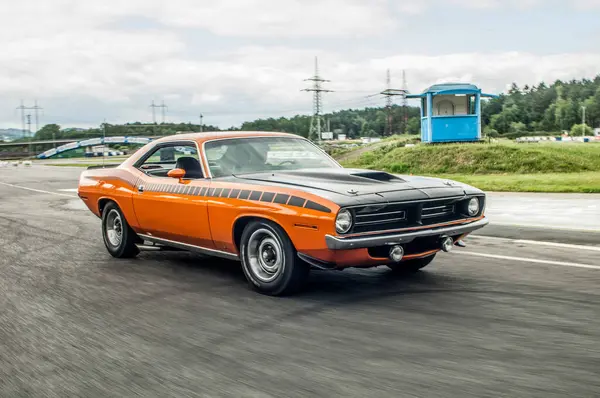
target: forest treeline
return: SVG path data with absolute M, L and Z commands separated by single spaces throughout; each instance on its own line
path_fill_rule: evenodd
M 555 133 L 580 129 L 585 108 L 586 126 L 582 133 L 590 134 L 592 127 L 600 127 L 600 75 L 593 79 L 572 80 L 565 82 L 559 80 L 549 85 L 543 82 L 533 86 L 526 85 L 521 87 L 514 83 L 508 91 L 497 98 L 484 101 L 482 108 L 482 120 L 486 134 L 493 136 L 503 136 L 512 137 L 532 133 Z M 148 136 L 173 134 L 177 132 L 200 131 L 200 125 L 188 123 L 151 125 L 137 123 L 130 123 L 121 125 L 103 125 L 97 128 L 87 129 L 63 129 L 55 124 L 46 125 L 35 134 L 35 140 L 66 139 L 76 139 L 103 136 L 141 135 Z M 361 109 L 348 109 L 325 114 L 324 118 L 332 130 L 345 134 L 349 138 L 382 136 L 387 134 L 387 113 L 385 108 L 370 107 Z M 310 127 L 311 115 L 297 115 L 292 117 L 268 118 L 245 122 L 239 127 L 232 127 L 226 130 L 282 131 L 308 137 Z M 420 112 L 418 107 L 409 106 L 407 110 L 408 118 L 405 127 L 402 107 L 395 105 L 392 109 L 394 123 L 392 133 L 404 132 L 415 134 L 420 133 Z M 217 126 L 203 126 L 204 131 L 213 131 L 220 130 Z

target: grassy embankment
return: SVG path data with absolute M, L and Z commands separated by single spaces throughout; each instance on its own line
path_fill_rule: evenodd
M 344 166 L 351 167 L 384 170 L 395 173 L 433 176 L 451 179 L 473 185 L 484 190 L 495 191 L 545 192 L 576 192 L 583 193 L 600 192 L 600 144 L 592 143 L 587 144 L 579 143 L 514 144 L 510 143 L 488 144 L 419 145 L 412 148 L 406 148 L 393 143 L 388 146 L 381 147 L 341 161 Z

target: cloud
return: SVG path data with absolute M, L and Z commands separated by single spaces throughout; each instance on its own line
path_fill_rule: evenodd
M 600 0 L 575 0 L 574 3 L 577 8 L 585 10 L 600 8 Z
M 485 9 L 500 8 L 504 7 L 521 9 L 532 8 L 543 4 L 543 0 L 449 0 L 453 3 L 460 6 L 468 8 L 481 9 Z
M 371 36 L 380 34 L 393 28 L 396 23 L 388 11 L 388 2 L 384 0 L 282 0 L 274 1 L 254 0 L 238 1 L 234 0 L 208 1 L 199 2 L 195 0 L 171 0 L 168 7 L 157 12 L 150 12 L 151 16 L 170 26 L 181 26 L 205 29 L 215 34 L 226 36 L 266 37 L 274 35 L 281 37 L 324 37 Z
M 105 116 L 110 121 L 151 120 L 148 105 L 152 98 L 159 100 L 166 97 L 170 120 L 185 121 L 196 120 L 199 113 L 204 113 L 206 122 L 226 127 L 252 118 L 311 113 L 311 94 L 301 90 L 309 85 L 302 80 L 312 73 L 312 55 L 317 51 L 297 50 L 281 47 L 245 47 L 214 60 L 197 61 L 181 58 L 182 54 L 175 52 L 175 56 L 158 59 L 144 56 L 143 48 L 131 57 L 124 57 L 117 68 L 113 62 L 100 63 L 94 70 L 71 68 L 54 84 L 49 83 L 50 75 L 39 75 L 40 83 L 45 84 L 46 94 L 40 104 L 46 108 L 45 120 L 68 116 L 72 109 L 59 106 L 67 96 L 80 99 L 73 116 L 80 118 L 86 116 L 90 125 L 99 124 Z M 498 94 L 513 80 L 522 85 L 584 77 L 593 77 L 600 62 L 600 54 L 584 54 L 537 55 L 529 53 L 506 52 L 502 53 L 468 53 L 431 56 L 406 54 L 377 58 L 360 62 L 352 62 L 343 54 L 322 54 L 320 67 L 323 77 L 332 79 L 326 86 L 336 92 L 324 95 L 324 108 L 326 112 L 336 109 L 383 105 L 381 98 L 365 96 L 376 93 L 384 88 L 386 70 L 391 67 L 394 86 L 401 86 L 401 69 L 406 69 L 409 87 L 412 92 L 419 92 L 429 85 L 441 81 L 463 81 L 476 83 L 486 91 Z M 127 72 L 127 62 L 134 62 L 141 57 L 141 62 L 132 65 L 135 72 Z M 87 100 L 90 109 L 80 109 Z M 59 63 L 50 69 L 57 71 Z
M 26 31 L 33 35 L 75 28 L 96 27 L 128 16 L 147 17 L 169 27 L 203 29 L 217 35 L 244 37 L 321 37 L 350 37 L 375 36 L 388 31 L 396 26 L 397 21 L 391 13 L 388 0 L 221 0 L 217 1 L 199 0 L 171 0 L 167 2 L 155 0 L 106 0 L 99 2 L 68 0 L 33 0 L 25 2 L 6 3 L 0 6 L 0 14 L 15 17 L 2 22 L 5 28 L 0 28 L 0 32 L 18 34 Z
M 46 111 L 41 121 L 83 126 L 98 125 L 105 117 L 109 122 L 150 121 L 151 115 L 148 106 L 152 100 L 165 101 L 169 107 L 169 119 L 175 121 L 195 120 L 202 111 L 206 122 L 226 127 L 255 117 L 311 113 L 311 93 L 300 91 L 310 83 L 302 81 L 313 73 L 314 56 L 319 55 L 322 76 L 333 81 L 326 86 L 336 92 L 324 95 L 324 110 L 380 105 L 382 101 L 376 97 L 365 97 L 384 89 L 386 69 L 391 68 L 396 87 L 401 84 L 401 70 L 406 68 L 410 90 L 417 92 L 435 82 L 449 80 L 473 81 L 489 92 L 500 92 L 513 80 L 521 84 L 594 76 L 600 61 L 599 53 L 580 53 L 548 55 L 519 52 L 495 52 L 482 49 L 466 53 L 437 55 L 405 54 L 400 43 L 369 57 L 358 51 L 336 51 L 321 45 L 320 38 L 348 42 L 359 36 L 366 43 L 377 43 L 381 36 L 402 25 L 404 16 L 424 13 L 442 1 L 340 0 L 256 0 L 238 1 L 172 0 L 167 3 L 156 0 L 106 0 L 99 2 L 68 0 L 32 1 L 0 3 L 0 15 L 4 16 L 0 31 L 0 126 L 14 126 L 20 123 L 15 108 L 23 98 L 31 105 L 36 97 Z M 515 7 L 517 3 L 534 5 L 529 1 L 459 0 L 462 7 Z M 229 46 L 203 58 L 195 51 L 209 40 L 223 39 Z M 199 32 L 211 32 L 202 44 L 190 44 Z M 591 7 L 598 2 L 580 0 L 578 5 Z M 130 21 L 136 18 L 149 22 L 140 27 Z M 273 45 L 270 38 L 277 38 L 278 45 Z

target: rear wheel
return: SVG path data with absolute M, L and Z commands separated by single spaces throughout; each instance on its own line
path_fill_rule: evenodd
M 254 288 L 262 293 L 272 295 L 284 295 L 298 291 L 304 286 L 309 272 L 309 266 L 297 257 L 296 251 L 291 241 L 283 229 L 275 223 L 263 220 L 250 222 L 245 228 L 241 237 L 240 251 L 243 271 L 248 281 Z
M 116 203 L 110 201 L 105 207 L 102 214 L 102 229 L 104 242 L 108 251 L 113 257 L 120 258 L 129 258 L 134 257 L 140 252 L 135 243 L 138 239 L 136 235 L 127 222 L 122 212 Z
M 437 254 L 432 255 L 427 257 L 400 262 L 400 263 L 390 264 L 386 265 L 395 273 L 403 273 L 407 274 L 416 272 L 430 264 L 433 260 Z

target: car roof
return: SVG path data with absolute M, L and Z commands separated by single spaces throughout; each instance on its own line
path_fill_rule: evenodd
M 184 140 L 194 140 L 200 144 L 205 141 L 224 138 L 235 138 L 271 136 L 298 138 L 304 138 L 294 134 L 278 132 L 260 131 L 214 131 L 212 132 L 204 132 L 184 133 L 166 136 L 154 141 L 155 142 L 164 142 Z

